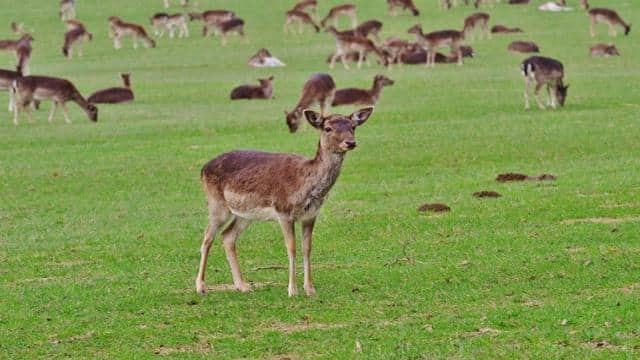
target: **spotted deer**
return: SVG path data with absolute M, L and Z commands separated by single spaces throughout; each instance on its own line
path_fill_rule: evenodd
M 600 57 L 621 56 L 618 50 L 614 44 L 597 44 L 589 48 L 589 53 L 591 57 Z
M 119 104 L 132 102 L 135 98 L 131 85 L 130 74 L 126 73 L 120 74 L 123 83 L 123 87 L 113 87 L 96 91 L 88 97 L 87 101 L 93 104 Z
M 327 15 L 321 20 L 321 26 L 325 28 L 328 21 L 333 20 L 333 26 L 337 28 L 338 26 L 338 18 L 341 16 L 345 16 L 350 18 L 354 28 L 358 25 L 357 16 L 357 9 L 356 5 L 350 4 L 346 4 L 332 7 Z
M 66 23 L 68 29 L 64 36 L 64 41 L 62 49 L 62 52 L 64 56 L 70 59 L 73 57 L 73 48 L 75 45 L 78 49 L 78 55 L 83 57 L 83 43 L 87 42 L 92 40 L 93 36 L 90 32 L 87 31 L 83 23 L 79 21 L 75 20 L 68 20 Z
M 145 47 L 156 48 L 156 42 L 148 36 L 147 32 L 142 26 L 132 23 L 124 22 L 121 18 L 114 16 L 108 17 L 109 27 L 109 35 L 113 40 L 115 49 L 121 49 L 121 40 L 126 37 L 133 37 L 133 48 L 137 50 L 138 44 L 138 39 L 142 40 Z
M 332 106 L 353 105 L 368 105 L 375 106 L 380 98 L 383 87 L 394 85 L 394 81 L 383 75 L 379 74 L 374 77 L 373 84 L 371 89 L 350 88 L 340 89 L 336 90 L 332 104 Z
M 463 27 L 463 31 L 465 39 L 469 39 L 479 27 L 480 31 L 479 39 L 486 37 L 491 40 L 491 32 L 489 31 L 488 24 L 490 17 L 489 13 L 479 12 L 471 15 L 465 18 Z
M 244 99 L 248 100 L 255 99 L 272 99 L 274 91 L 273 85 L 274 77 L 270 76 L 269 78 L 262 79 L 258 79 L 260 85 L 242 85 L 237 87 L 233 89 L 230 95 L 230 100 L 237 100 Z
M 320 106 L 320 112 L 321 116 L 325 116 L 327 107 L 332 103 L 334 96 L 336 87 L 333 79 L 329 74 L 321 73 L 316 73 L 311 76 L 304 85 L 301 94 L 299 101 L 292 111 L 284 110 L 286 123 L 291 133 L 295 133 L 299 129 L 304 110 L 309 108 L 317 102 Z
M 540 109 L 546 109 L 540 98 L 540 90 L 546 85 L 548 96 L 548 105 L 555 109 L 557 105 L 564 106 L 566 99 L 569 85 L 564 86 L 563 81 L 564 73 L 563 64 L 557 60 L 545 57 L 537 56 L 533 56 L 526 59 L 522 62 L 520 67 L 525 80 L 525 109 L 529 109 L 529 93 L 531 84 L 535 82 L 535 99 Z
M 460 48 L 464 39 L 464 33 L 456 30 L 444 30 L 432 32 L 424 34 L 421 25 L 416 25 L 408 30 L 408 33 L 414 34 L 418 42 L 424 49 L 427 53 L 427 59 L 426 66 L 435 67 L 435 56 L 438 49 L 444 47 L 450 47 L 452 51 L 457 53 L 458 65 L 463 65 L 463 56 Z
M 236 151 L 220 155 L 204 165 L 201 171 L 201 178 L 208 205 L 209 219 L 201 247 L 201 257 L 196 282 L 196 291 L 201 294 L 206 293 L 205 274 L 209 252 L 215 236 L 225 223 L 229 224 L 222 232 L 222 242 L 231 271 L 234 287 L 241 292 L 250 292 L 252 287 L 244 281 L 238 262 L 235 244 L 239 235 L 254 221 L 277 221 L 283 233 L 289 260 L 288 296 L 292 297 L 298 294 L 296 282 L 296 247 L 295 222 L 302 223 L 302 238 L 304 281 L 304 291 L 308 297 L 316 294 L 311 275 L 311 260 L 312 236 L 316 220 L 322 206 L 339 175 L 346 153 L 356 148 L 355 129 L 366 122 L 373 112 L 373 108 L 365 108 L 346 116 L 337 114 L 325 116 L 311 110 L 304 110 L 304 115 L 310 125 L 321 133 L 315 157 L 310 160 L 298 155 L 269 153 L 254 151 Z
M 297 23 L 298 25 L 298 30 L 299 34 L 303 34 L 303 25 L 307 24 L 314 28 L 316 32 L 320 32 L 320 28 L 315 22 L 310 15 L 305 12 L 297 10 L 291 10 L 286 12 L 286 16 L 284 28 L 284 33 L 287 34 L 289 33 L 289 28 L 292 24 Z
M 94 105 L 90 103 L 82 96 L 73 83 L 65 79 L 51 77 L 37 76 L 24 76 L 15 80 L 12 86 L 16 97 L 16 102 L 14 108 L 14 124 L 18 125 L 18 115 L 20 111 L 26 111 L 28 115 L 29 120 L 33 122 L 31 111 L 29 106 L 35 101 L 53 100 L 53 105 L 48 120 L 51 124 L 58 106 L 62 107 L 64 114 L 65 122 L 71 123 L 65 103 L 70 101 L 74 102 L 80 106 L 85 112 L 90 121 L 96 122 L 98 118 L 98 110 Z
M 345 69 L 349 69 L 346 56 L 350 53 L 355 52 L 359 54 L 357 68 L 360 69 L 364 60 L 369 53 L 373 53 L 377 55 L 384 66 L 388 65 L 387 57 L 370 39 L 360 36 L 342 35 L 332 26 L 326 30 L 333 35 L 336 41 L 336 50 L 331 60 L 330 65 L 331 69 L 335 68 L 335 63 L 339 57 Z
M 507 50 L 511 53 L 539 53 L 540 49 L 538 45 L 534 42 L 528 41 L 513 41 L 508 45 Z
M 63 21 L 75 19 L 76 13 L 75 8 L 76 0 L 62 0 L 60 1 L 59 10 L 59 18 Z
M 596 37 L 596 25 L 599 23 L 604 23 L 608 24 L 609 28 L 609 35 L 614 37 L 618 35 L 614 26 L 619 26 L 623 27 L 625 35 L 628 35 L 631 29 L 631 25 L 626 23 L 618 14 L 616 11 L 610 9 L 602 8 L 593 8 L 588 11 L 588 15 L 590 20 L 590 33 L 592 37 Z
M 387 0 L 388 12 L 390 16 L 397 16 L 397 9 L 399 8 L 404 11 L 405 10 L 409 10 L 413 16 L 419 16 L 420 14 L 419 10 L 414 4 L 413 0 Z

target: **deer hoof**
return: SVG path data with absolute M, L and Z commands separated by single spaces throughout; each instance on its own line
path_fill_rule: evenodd
M 247 293 L 252 291 L 251 287 L 249 284 L 245 283 L 241 283 L 241 284 L 236 285 L 237 290 L 242 293 Z
M 206 293 L 206 286 L 204 282 L 202 281 L 197 280 L 196 283 L 196 289 L 197 293 L 201 295 L 205 295 Z
M 307 296 L 311 297 L 316 295 L 316 291 L 314 287 L 305 287 L 305 292 Z
M 288 293 L 289 297 L 293 297 L 298 295 L 298 291 L 296 287 L 294 286 L 290 286 L 288 290 Z

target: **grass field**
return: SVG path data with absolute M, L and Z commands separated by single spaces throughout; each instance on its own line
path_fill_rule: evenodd
M 598 60 L 587 57 L 588 46 L 609 40 L 603 25 L 596 40 L 588 36 L 588 20 L 583 10 L 559 14 L 537 12 L 534 6 L 500 6 L 491 10 L 492 22 L 522 27 L 527 33 L 471 43 L 478 55 L 461 67 L 446 65 L 430 70 L 417 66 L 389 71 L 378 66 L 345 72 L 340 65 L 331 73 L 339 87 L 369 86 L 374 75 L 382 71 L 397 82 L 385 90 L 372 118 L 357 132 L 359 148 L 351 153 L 316 225 L 313 259 L 317 297 L 288 298 L 286 269 L 264 270 L 260 267 L 286 266 L 287 256 L 279 227 L 273 223 L 255 223 L 238 242 L 241 267 L 255 292 L 213 291 L 203 298 L 193 289 L 207 210 L 198 177 L 201 166 L 215 155 L 238 148 L 314 155 L 318 135 L 307 126 L 300 134 L 289 135 L 282 110 L 293 108 L 303 83 L 312 72 L 329 71 L 325 59 L 335 46 L 328 33 L 282 37 L 283 13 L 294 1 L 200 1 L 200 8 L 230 8 L 247 21 L 248 45 L 235 39 L 224 49 L 215 38 L 203 39 L 194 23 L 188 40 L 159 39 L 157 49 L 132 49 L 129 42 L 116 53 L 107 37 L 106 16 L 115 15 L 146 25 L 151 14 L 162 9 L 162 0 L 127 1 L 121 0 L 79 1 L 78 16 L 95 35 L 81 59 L 65 60 L 60 52 L 64 27 L 56 17 L 57 1 L 33 0 L 2 8 L 3 38 L 12 38 L 7 25 L 16 19 L 35 32 L 32 73 L 70 78 L 84 94 L 119 83 L 118 73 L 130 70 L 137 100 L 126 106 L 101 106 L 98 124 L 90 123 L 79 108 L 71 104 L 73 125 L 65 125 L 60 113 L 52 125 L 46 122 L 50 102 L 35 114 L 36 124 L 23 121 L 15 128 L 6 109 L 6 92 L 0 100 L 0 358 L 146 358 L 156 356 L 235 358 L 637 358 L 640 354 L 640 109 L 639 30 L 614 40 L 623 56 Z M 522 58 L 506 53 L 506 44 L 515 39 L 536 40 L 545 54 L 563 61 L 570 89 L 566 107 L 555 111 L 523 110 L 523 83 L 518 67 Z M 471 8 L 440 11 L 435 0 L 416 0 L 422 16 L 389 18 L 384 1 L 358 0 L 360 19 L 376 18 L 384 21 L 383 36 L 411 37 L 405 31 L 418 21 L 426 30 L 459 27 Z M 276 100 L 232 103 L 227 96 L 232 87 L 272 74 L 276 77 Z M 216 241 L 210 257 L 207 283 L 211 288 L 232 282 L 222 248 Z M 246 67 L 246 58 L 265 46 L 289 65 L 281 70 L 257 70 Z M 557 182 L 497 184 L 494 176 L 507 171 L 556 174 Z M 593 6 L 614 6 L 626 21 L 640 25 L 640 2 L 593 0 Z M 415 211 L 424 202 L 446 202 L 453 210 L 441 216 Z M 498 190 L 503 198 L 479 200 L 470 195 L 477 190 Z M 14 67 L 12 55 L 1 53 L 0 68 Z M 321 14 L 339 1 L 321 0 Z

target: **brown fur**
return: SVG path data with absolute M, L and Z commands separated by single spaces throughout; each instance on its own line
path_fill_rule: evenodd
M 631 25 L 626 23 L 618 14 L 616 11 L 610 9 L 604 8 L 593 8 L 588 11 L 588 15 L 590 20 L 590 32 L 592 37 L 596 37 L 596 25 L 599 23 L 604 23 L 608 24 L 609 28 L 609 35 L 615 37 L 617 34 L 615 28 L 618 25 L 623 27 L 625 35 L 628 35 L 631 29 Z
M 109 35 L 114 41 L 114 48 L 119 49 L 121 46 L 121 39 L 128 36 L 133 37 L 133 44 L 134 48 L 137 48 L 137 43 L 138 39 L 142 40 L 146 47 L 156 48 L 156 42 L 149 37 L 144 27 L 133 23 L 128 23 L 123 21 L 118 17 L 112 16 L 108 18 L 109 24 Z
M 332 78 L 329 74 L 321 73 L 316 73 L 311 76 L 304 85 L 301 94 L 300 98 L 297 104 L 291 112 L 285 111 L 286 123 L 291 133 L 294 133 L 298 130 L 304 110 L 308 109 L 316 103 L 320 104 L 320 114 L 324 116 L 326 108 L 332 103 L 336 87 Z
M 382 91 L 383 87 L 393 85 L 394 81 L 383 75 L 376 75 L 374 78 L 372 88 L 370 89 L 348 88 L 336 90 L 332 104 L 332 106 L 351 105 L 368 105 L 375 106 L 378 101 Z
M 590 56 L 594 57 L 598 56 L 605 57 L 615 56 L 619 56 L 620 54 L 618 50 L 614 44 L 596 44 L 589 49 L 589 52 Z
M 65 33 L 64 37 L 64 41 L 62 49 L 62 52 L 65 57 L 72 58 L 73 47 L 77 44 L 79 51 L 79 56 L 83 55 L 82 47 L 82 43 L 92 40 L 93 36 L 92 34 L 88 32 L 82 23 L 75 21 L 72 22 L 68 21 L 67 23 L 69 30 Z
M 414 4 L 413 0 L 387 0 L 388 7 L 388 11 L 391 16 L 396 16 L 396 9 L 399 8 L 403 10 L 410 10 L 413 16 L 419 16 L 420 13 L 418 9 Z
M 451 210 L 450 207 L 444 204 L 434 203 L 432 204 L 426 203 L 421 206 L 418 209 L 419 212 L 424 212 L 428 211 L 435 212 L 448 212 Z
M 405 64 L 425 64 L 427 60 L 427 52 L 422 47 L 417 44 L 411 44 L 400 56 L 400 61 Z M 451 54 L 447 55 L 437 52 L 434 59 L 435 63 L 450 64 L 454 64 L 458 63 L 458 57 L 457 52 L 452 52 Z M 474 57 L 475 53 L 472 47 L 468 46 L 460 46 L 460 51 L 463 57 Z
M 357 68 L 361 68 L 363 61 L 368 53 L 374 53 L 378 56 L 381 62 L 385 67 L 388 63 L 387 57 L 370 39 L 360 36 L 342 35 L 332 26 L 326 30 L 333 35 L 336 41 L 336 51 L 333 56 L 330 64 L 330 68 L 333 69 L 336 61 L 339 57 L 345 69 L 348 69 L 346 55 L 352 52 L 357 52 L 359 55 L 359 60 L 357 64 Z
M 230 20 L 212 23 L 205 23 L 203 30 L 203 36 L 208 36 L 210 32 L 210 28 L 214 27 L 221 35 L 222 40 L 221 41 L 223 47 L 227 44 L 227 38 L 229 34 L 236 34 L 243 38 L 245 37 L 244 28 L 245 23 L 243 19 L 235 17 Z
M 458 65 L 463 65 L 463 55 L 460 48 L 464 38 L 464 33 L 456 30 L 447 30 L 437 31 L 426 34 L 424 34 L 420 25 L 415 25 L 407 32 L 414 34 L 417 40 L 427 53 L 427 59 L 426 66 L 435 66 L 435 56 L 438 49 L 442 47 L 450 47 L 452 51 L 457 53 Z
M 296 254 L 294 223 L 302 222 L 304 265 L 304 289 L 308 297 L 315 294 L 311 276 L 310 256 L 313 227 L 317 216 L 329 192 L 338 178 L 346 152 L 356 147 L 355 129 L 367 120 L 374 109 L 368 108 L 357 111 L 350 116 L 334 115 L 323 117 L 318 113 L 308 110 L 304 114 L 310 124 L 321 132 L 315 158 L 310 160 L 297 155 L 268 153 L 253 151 L 238 151 L 224 154 L 212 160 L 202 168 L 201 177 L 209 208 L 209 221 L 201 248 L 201 258 L 196 283 L 197 292 L 206 293 L 205 272 L 210 248 L 217 231 L 230 220 L 230 225 L 222 232 L 222 241 L 231 270 L 235 287 L 244 293 L 251 290 L 243 278 L 237 260 L 235 243 L 239 234 L 253 221 L 278 221 L 284 234 L 289 260 L 289 279 L 288 292 L 289 296 L 297 295 L 295 258 Z
M 334 23 L 333 26 L 337 28 L 338 26 L 338 17 L 342 16 L 346 16 L 352 19 L 352 27 L 356 28 L 357 24 L 357 9 L 356 5 L 350 4 L 344 4 L 331 8 L 329 12 L 321 21 L 321 26 L 325 27 L 328 21 L 332 19 Z
M 273 87 L 273 83 L 274 77 L 270 76 L 269 78 L 263 79 L 258 79 L 260 84 L 256 86 L 257 85 L 242 85 L 233 89 L 230 95 L 230 100 L 248 99 L 246 100 L 255 99 L 272 99 L 274 90 Z
M 101 90 L 95 92 L 86 100 L 89 102 L 95 104 L 116 104 L 132 102 L 135 98 L 133 91 L 131 88 L 130 78 L 130 74 L 121 74 L 121 78 L 123 82 L 123 87 L 114 87 Z
M 289 33 L 289 26 L 295 23 L 299 24 L 298 25 L 299 33 L 302 34 L 303 32 L 303 25 L 307 24 L 313 27 L 316 32 L 320 32 L 320 28 L 315 22 L 310 15 L 305 12 L 298 10 L 291 10 L 286 12 L 286 18 L 285 22 L 284 29 L 285 34 Z
M 516 33 L 523 33 L 524 31 L 520 28 L 516 27 L 514 28 L 510 28 L 503 25 L 496 25 L 491 28 L 491 33 L 505 34 Z
M 512 41 L 508 46 L 507 50 L 512 53 L 539 53 L 540 49 L 538 45 L 534 42 L 528 41 Z
M 488 24 L 490 17 L 489 13 L 479 12 L 480 13 L 475 13 L 465 18 L 464 23 L 463 30 L 464 36 L 468 39 L 475 29 L 480 28 L 480 38 L 486 37 L 490 39 L 491 37 L 489 29 Z
M 494 191 L 481 191 L 473 193 L 473 196 L 477 198 L 498 198 L 502 196 L 502 195 Z
M 524 60 L 521 65 L 521 70 L 525 80 L 525 109 L 529 109 L 529 89 L 531 84 L 535 83 L 535 99 L 538 105 L 541 109 L 545 108 L 540 99 L 540 90 L 546 85 L 549 98 L 549 105 L 555 109 L 557 101 L 563 107 L 566 98 L 568 87 L 563 84 L 564 71 L 562 63 L 554 59 L 538 56 L 533 56 Z

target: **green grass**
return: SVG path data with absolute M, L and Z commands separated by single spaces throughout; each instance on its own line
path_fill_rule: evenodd
M 106 16 L 115 15 L 147 25 L 150 14 L 161 10 L 161 0 L 129 1 L 117 0 L 79 1 L 78 15 L 95 35 L 83 59 L 65 60 L 60 51 L 64 29 L 56 17 L 56 1 L 32 0 L 0 11 L 0 25 L 16 20 L 35 30 L 33 73 L 70 78 L 84 94 L 119 83 L 118 72 L 131 71 L 137 98 L 133 105 L 100 107 L 100 122 L 92 124 L 71 104 L 73 125 L 65 125 L 60 113 L 53 124 L 46 123 L 50 102 L 35 114 L 37 123 L 14 126 L 0 96 L 0 358 L 148 358 L 158 352 L 178 357 L 261 358 L 638 358 L 640 349 L 640 222 L 640 143 L 640 83 L 638 31 L 616 39 L 621 58 L 589 59 L 586 49 L 596 42 L 609 42 L 604 25 L 595 41 L 588 36 L 588 21 L 583 10 L 560 14 L 541 13 L 529 7 L 500 6 L 491 10 L 492 22 L 525 28 L 526 34 L 472 42 L 478 56 L 463 66 L 438 66 L 434 71 L 418 66 L 385 72 L 397 83 L 386 89 L 373 117 L 358 132 L 359 149 L 351 153 L 316 225 L 313 259 L 318 297 L 287 298 L 287 270 L 252 270 L 261 266 L 286 265 L 286 252 L 278 225 L 257 222 L 240 238 L 239 257 L 247 281 L 264 285 L 250 294 L 213 292 L 202 298 L 193 289 L 207 209 L 198 179 L 201 165 L 222 152 L 246 148 L 313 155 L 318 135 L 308 128 L 296 135 L 288 134 L 282 111 L 295 105 L 302 85 L 312 72 L 329 70 L 324 61 L 334 44 L 327 34 L 282 37 L 283 13 L 294 1 L 200 1 L 202 8 L 230 7 L 247 21 L 248 45 L 234 39 L 223 49 L 216 38 L 202 39 L 195 25 L 188 40 L 159 39 L 157 49 L 133 51 L 129 42 L 116 53 L 106 35 Z M 515 39 L 536 40 L 546 55 L 563 60 L 570 89 L 566 107 L 555 111 L 523 110 L 523 82 L 517 66 L 523 58 L 506 53 L 506 44 Z M 417 0 L 423 16 L 389 18 L 383 1 L 359 0 L 361 19 L 378 18 L 385 22 L 383 34 L 409 37 L 405 30 L 418 21 L 428 30 L 459 27 L 472 8 L 439 11 L 435 0 Z M 276 78 L 276 100 L 231 103 L 227 96 L 232 87 L 272 73 Z M 331 72 L 339 87 L 369 85 L 374 74 L 386 71 L 376 65 L 361 71 L 337 69 Z M 257 70 L 246 67 L 245 59 L 264 45 L 289 65 L 285 69 Z M 496 184 L 495 175 L 509 171 L 556 174 L 556 183 Z M 209 261 L 208 286 L 232 282 L 221 246 L 216 242 Z M 614 5 L 628 22 L 640 24 L 640 3 L 621 0 Z M 445 202 L 453 211 L 436 217 L 415 211 L 423 202 Z M 599 217 L 623 218 L 618 224 L 563 224 L 563 220 Z M 479 201 L 470 195 L 478 190 L 496 190 L 503 198 Z M 6 53 L 0 54 L 0 67 L 12 68 L 15 60 Z M 322 0 L 320 13 L 339 1 Z M 591 345 L 603 341 L 611 345 L 598 350 Z M 614 3 L 593 0 L 593 6 Z

